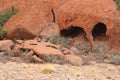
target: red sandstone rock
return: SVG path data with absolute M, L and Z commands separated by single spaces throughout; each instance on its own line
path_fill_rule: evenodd
M 7 8 L 11 8 L 12 10 L 12 7 L 17 8 L 21 11 L 20 12 L 11 18 L 4 26 L 7 30 L 8 32 L 7 37 L 10 38 L 23 39 L 27 39 L 34 38 L 36 36 L 40 36 L 40 34 L 45 27 L 49 27 L 50 24 L 54 26 L 56 24 L 52 24 L 50 23 L 55 21 L 55 13 L 56 13 L 58 8 L 65 2 L 66 2 L 68 1 L 54 0 L 34 0 L 36 1 L 32 0 L 28 1 L 29 0 L 16 0 L 18 1 L 14 0 L 1 0 L 0 3 L 1 4 L 0 11 L 5 9 Z M 58 30 L 56 30 L 55 34 L 56 36 L 56 31 L 58 36 Z
M 42 32 L 40 34 L 41 36 L 45 36 L 49 37 L 54 35 L 55 36 L 59 36 L 60 35 L 59 31 L 60 32 L 58 25 L 54 23 L 50 23 L 52 24 L 48 24 L 48 26 L 44 28 Z
M 32 6 L 28 6 L 29 9 L 24 8 L 26 9 L 25 11 L 23 10 L 21 11 L 10 19 L 4 26 L 4 28 L 6 28 L 8 33 L 7 36 L 8 38 L 25 39 L 34 38 L 35 36 L 39 36 L 42 31 L 45 27 L 49 27 L 49 22 L 50 24 L 53 20 L 51 9 L 51 5 L 49 5 L 48 1 L 36 0 L 37 1 L 33 1 L 35 2 L 30 5 Z M 28 2 L 28 4 L 32 2 L 26 1 L 26 5 Z
M 2 40 L 4 41 L 0 41 L 0 51 L 6 51 L 12 47 L 14 46 L 14 42 L 10 40 Z
M 67 54 L 66 56 L 65 54 L 65 58 L 67 62 L 77 66 L 79 66 L 83 64 L 81 57 L 79 57 L 75 55 L 71 54 Z
M 37 40 L 25 40 L 27 41 L 23 41 L 25 42 L 23 43 L 21 48 L 24 49 L 29 49 L 33 50 L 36 54 L 40 56 L 45 55 L 58 55 L 63 56 L 62 52 L 59 50 L 52 47 L 52 46 L 56 46 L 45 42 L 37 42 Z M 49 45 L 49 46 L 48 47 L 48 45 Z
M 110 36 L 111 34 L 111 30 L 112 30 L 114 26 L 113 25 L 114 23 L 113 22 L 115 15 L 116 11 L 117 13 L 115 2 L 114 4 L 113 0 L 72 0 L 62 5 L 58 10 L 57 15 L 56 13 L 57 17 L 57 22 L 61 30 L 64 29 L 68 29 L 72 26 L 75 26 L 83 28 L 86 33 L 87 40 L 88 39 L 91 43 L 93 47 L 94 43 L 92 34 L 92 30 L 96 24 L 100 22 L 101 23 L 105 24 L 107 28 L 107 30 L 106 35 Z

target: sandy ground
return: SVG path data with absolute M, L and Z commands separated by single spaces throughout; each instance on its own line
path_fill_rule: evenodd
M 53 64 L 51 65 L 55 68 L 55 72 L 53 73 L 49 73 L 45 74 L 41 71 L 45 64 L 40 64 L 24 63 L 8 62 L 6 63 L 0 63 L 0 80 L 120 80 L 120 66 L 110 65 L 112 64 L 103 64 L 101 63 L 93 65 L 85 66 L 78 66 L 80 67 L 75 66 L 67 65 L 69 64 L 63 65 Z

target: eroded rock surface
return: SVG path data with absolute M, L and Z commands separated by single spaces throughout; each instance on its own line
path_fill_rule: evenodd
M 59 26 L 60 30 L 66 29 L 70 29 L 72 27 L 80 27 L 85 31 L 87 39 L 91 42 L 92 46 L 94 45 L 93 37 L 92 32 L 93 32 L 93 28 L 99 23 L 105 26 L 107 30 L 105 32 L 107 37 L 108 36 L 114 40 L 113 36 L 112 38 L 113 34 L 114 34 L 113 27 L 115 27 L 115 21 L 116 17 L 118 19 L 120 15 L 119 16 L 120 12 L 118 11 L 117 11 L 115 2 L 112 0 L 103 0 L 99 1 L 83 0 L 34 0 L 36 1 L 30 0 L 31 1 L 25 0 L 4 0 L 0 0 L 0 11 L 4 10 L 7 8 L 13 9 L 13 7 L 16 8 L 18 8 L 20 11 L 9 20 L 8 21 L 4 26 L 4 28 L 6 28 L 8 32 L 7 34 L 7 38 L 9 38 L 14 39 L 12 38 L 21 39 L 30 39 L 35 37 L 36 36 L 40 36 L 42 31 L 42 36 L 43 34 L 48 35 L 59 34 L 59 31 L 57 27 Z M 50 27 L 53 28 L 50 26 L 56 26 L 55 30 L 54 30 L 55 32 L 51 31 Z M 71 35 L 75 33 L 75 31 L 72 32 Z M 49 28 L 48 32 L 45 31 L 47 31 L 47 27 Z M 116 26 L 119 27 L 119 24 Z M 115 39 L 118 40 L 118 39 L 119 38 Z M 49 33 L 50 30 L 50 34 Z M 116 34 L 118 34 L 117 32 Z
M 51 21 L 52 23 L 52 18 L 51 5 L 48 4 L 48 2 L 39 0 L 35 1 L 35 2 L 31 4 L 32 5 L 27 8 L 30 8 L 25 11 L 24 10 L 19 12 L 19 13 L 12 17 L 4 26 L 4 28 L 6 28 L 8 33 L 7 36 L 8 38 L 12 38 L 25 39 L 34 38 L 35 36 L 39 36 L 41 31 L 45 28 L 43 27 L 50 26 L 48 25 Z M 25 2 L 29 3 L 28 1 Z
M 107 29 L 106 34 L 106 35 L 111 36 L 111 30 L 112 30 L 114 26 L 113 25 L 114 23 L 113 22 L 116 15 L 114 14 L 117 12 L 115 2 L 114 4 L 113 0 L 99 0 L 101 1 L 95 0 L 72 0 L 62 5 L 59 9 L 57 13 L 57 22 L 61 30 L 65 29 L 69 29 L 74 26 L 83 28 L 84 32 L 85 31 L 87 39 L 91 42 L 92 46 L 94 45 L 93 37 L 92 35 L 92 31 L 95 25 L 99 23 L 101 23 L 105 25 Z

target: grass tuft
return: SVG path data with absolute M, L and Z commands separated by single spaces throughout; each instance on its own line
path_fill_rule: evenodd
M 41 69 L 42 73 L 46 74 L 49 73 L 54 73 L 55 71 L 55 69 L 53 65 L 51 64 L 46 64 L 42 67 L 42 71 Z

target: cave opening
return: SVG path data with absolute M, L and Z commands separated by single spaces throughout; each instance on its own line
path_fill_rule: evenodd
M 94 38 L 94 40 L 98 38 L 100 41 L 100 37 L 102 40 L 103 38 L 107 38 L 106 33 L 107 29 L 105 24 L 100 22 L 98 23 L 97 23 L 94 27 L 92 31 L 92 35 Z
M 65 29 L 61 30 L 61 36 L 68 37 L 72 37 L 72 38 L 76 37 L 81 34 L 84 34 L 85 33 L 83 29 L 83 28 L 76 26 L 72 26 L 67 29 Z

